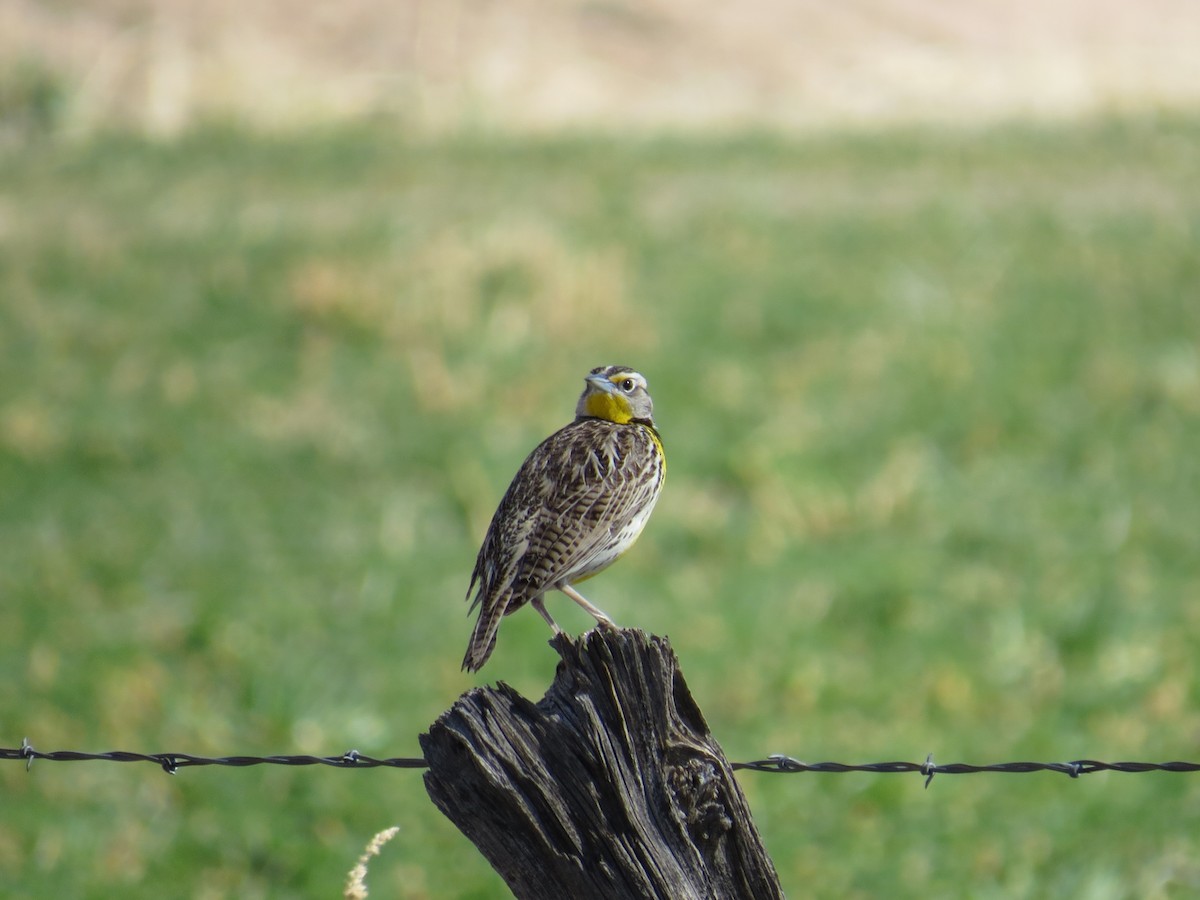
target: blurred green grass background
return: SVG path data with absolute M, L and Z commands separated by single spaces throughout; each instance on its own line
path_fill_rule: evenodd
M 622 624 L 670 636 L 695 696 L 731 760 L 784 752 L 809 761 L 1175 759 L 1200 756 L 1200 118 L 1152 117 L 956 132 L 894 131 L 813 137 L 409 139 L 370 127 L 273 138 L 208 127 L 170 144 L 116 135 L 6 145 L 0 173 L 0 744 L 103 751 L 418 755 L 417 735 L 475 681 L 457 670 L 469 629 L 463 594 L 479 540 L 509 478 L 532 445 L 568 419 L 588 367 L 626 362 L 648 375 L 671 466 L 666 492 L 638 548 L 592 584 L 588 596 Z M 362 847 L 382 827 L 401 826 L 368 878 L 378 897 L 505 897 L 503 883 L 425 798 L 419 772 L 204 768 L 169 777 L 147 766 L 41 764 L 0 768 L 0 882 L 7 897 L 335 897 Z M 1200 779 L 1172 775 L 939 777 L 927 792 L 918 777 L 742 775 L 741 781 L 789 894 L 820 897 L 1168 897 L 1200 892 Z M 555 671 L 544 623 L 524 613 L 507 621 L 482 681 L 502 679 L 538 698 Z M 551 609 L 569 631 L 590 623 L 560 597 Z

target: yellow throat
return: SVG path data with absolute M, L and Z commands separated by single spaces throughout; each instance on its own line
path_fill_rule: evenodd
M 586 415 L 620 424 L 627 424 L 632 420 L 633 416 L 628 400 L 623 395 L 598 391 L 586 397 L 584 406 Z

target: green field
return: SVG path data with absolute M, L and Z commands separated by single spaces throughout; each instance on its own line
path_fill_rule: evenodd
M 417 736 L 470 685 L 501 679 L 538 698 L 555 671 L 546 626 L 530 612 L 509 619 L 481 679 L 458 671 L 470 626 L 462 596 L 487 519 L 526 451 L 569 418 L 589 367 L 628 363 L 648 375 L 671 466 L 666 491 L 637 549 L 589 585 L 588 596 L 622 624 L 669 636 L 716 737 L 735 761 L 782 752 L 810 761 L 1189 760 L 1200 759 L 1200 118 L 1149 117 L 1068 125 L 811 137 L 486 139 L 417 140 L 371 128 L 275 139 L 210 128 L 168 145 L 119 136 L 6 144 L 0 155 L 0 746 L 210 754 L 419 755 Z M 170 777 L 150 765 L 10 763 L 0 768 L 0 892 L 6 897 L 334 897 L 369 837 L 393 823 L 402 829 L 370 870 L 374 897 L 505 897 L 504 884 L 426 798 L 419 771 L 195 768 Z M 791 897 L 1182 897 L 1200 894 L 1200 775 L 940 776 L 927 791 L 918 776 L 741 774 L 743 789 Z M 558 596 L 550 608 L 567 630 L 588 628 L 588 617 Z

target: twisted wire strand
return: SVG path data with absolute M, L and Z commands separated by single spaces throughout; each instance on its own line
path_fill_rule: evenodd
M 0 760 L 21 759 L 26 760 L 26 769 L 30 768 L 35 759 L 59 762 L 88 761 L 126 762 L 153 762 L 169 774 L 174 774 L 181 768 L 205 766 L 245 767 L 263 765 L 304 766 L 321 765 L 339 768 L 426 768 L 428 763 L 422 758 L 393 758 L 379 759 L 362 754 L 356 750 L 350 750 L 338 756 L 285 755 L 257 756 L 240 755 L 234 756 L 208 757 L 185 753 L 141 753 L 125 751 L 111 751 L 99 753 L 65 750 L 44 752 L 34 749 L 27 739 L 23 740 L 20 748 L 0 748 Z
M 924 777 L 927 788 L 935 775 L 958 775 L 988 773 L 1026 774 L 1038 772 L 1064 773 L 1072 778 L 1103 771 L 1127 773 L 1164 772 L 1187 773 L 1200 771 L 1200 763 L 1172 761 L 1158 763 L 1129 761 L 1109 762 L 1087 759 L 1064 762 L 1011 762 L 981 765 L 962 763 L 936 764 L 931 753 L 923 763 L 898 761 L 854 764 L 835 762 L 807 763 L 784 754 L 773 754 L 764 759 L 730 764 L 734 770 L 779 774 L 817 773 L 822 774 L 839 774 L 857 772 L 880 774 L 918 773 Z M 25 760 L 27 770 L 35 760 L 58 761 L 152 762 L 171 775 L 184 768 L 206 766 L 246 767 L 262 765 L 305 766 L 320 765 L 345 769 L 391 768 L 408 769 L 427 768 L 427 762 L 421 757 L 374 758 L 352 749 L 338 756 L 288 755 L 256 756 L 245 755 L 208 757 L 185 753 L 142 753 L 123 751 L 95 753 L 67 750 L 43 752 L 35 749 L 25 738 L 19 748 L 0 748 L 0 760 Z
M 1103 771 L 1134 773 L 1157 771 L 1184 773 L 1200 771 L 1200 763 L 1173 761 L 1159 763 L 1122 761 L 1112 763 L 1088 759 L 1065 762 L 1030 762 L 1024 761 L 982 765 L 963 763 L 936 764 L 931 753 L 923 763 L 901 762 L 889 762 L 858 764 L 847 764 L 834 762 L 807 763 L 782 754 L 773 754 L 765 759 L 731 764 L 733 769 L 782 774 L 806 772 L 829 773 L 866 772 L 884 774 L 916 772 L 924 776 L 926 788 L 936 774 L 954 775 L 988 773 L 1026 774 L 1037 772 L 1053 772 L 1065 774 L 1072 778 Z

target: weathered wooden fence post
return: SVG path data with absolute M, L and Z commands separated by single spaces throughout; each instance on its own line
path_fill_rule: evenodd
M 783 896 L 774 867 L 763 846 L 733 772 L 689 692 L 667 640 L 633 630 L 594 630 L 573 641 L 561 635 L 552 642 L 562 658 L 554 683 L 540 703 L 530 702 L 505 684 L 468 691 L 420 737 L 429 768 L 424 781 L 434 803 L 477 846 L 520 900 L 611 898 L 775 898 Z

